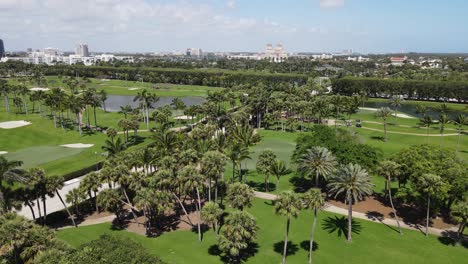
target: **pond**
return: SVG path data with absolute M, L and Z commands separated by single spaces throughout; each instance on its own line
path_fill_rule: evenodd
M 415 102 L 410 101 L 406 101 L 403 105 L 398 108 L 398 111 L 406 114 L 418 117 L 422 117 L 422 114 L 417 114 L 416 111 L 416 107 L 417 103 Z M 388 107 L 392 109 L 393 110 L 394 109 L 390 104 L 389 102 L 366 102 L 365 101 L 364 106 L 370 108 L 375 108 Z M 434 119 L 438 119 L 440 113 L 435 110 L 431 108 L 428 108 L 428 110 L 427 114 L 433 118 Z M 449 114 L 449 116 L 453 118 L 459 114 L 465 114 L 466 116 L 466 112 L 452 110 Z
M 133 108 L 138 107 L 139 103 L 133 101 L 134 96 L 108 95 L 106 102 L 106 110 L 110 112 L 116 112 L 120 111 L 121 106 L 129 105 Z M 179 97 L 187 106 L 199 105 L 205 102 L 207 100 L 202 97 Z M 174 97 L 160 97 L 158 102 L 154 103 L 154 108 L 156 108 L 167 105 L 170 105 Z

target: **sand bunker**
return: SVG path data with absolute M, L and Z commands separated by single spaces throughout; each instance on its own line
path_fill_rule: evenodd
M 180 120 L 190 120 L 194 119 L 190 116 L 178 116 L 173 119 Z
M 93 144 L 87 144 L 79 143 L 75 143 L 73 144 L 69 144 L 61 145 L 62 147 L 73 148 L 89 148 L 95 145 Z
M 142 88 L 130 88 L 127 90 L 133 91 L 134 90 L 138 90 Z
M 9 153 L 6 151 L 0 151 L 0 155 L 3 155 Z
M 37 87 L 29 89 L 31 91 L 47 91 L 51 90 L 48 88 L 44 88 Z
M 22 120 L 18 121 L 14 121 L 0 122 L 0 128 L 7 129 L 11 129 L 21 127 L 28 125 L 29 125 L 32 123 Z
M 402 118 L 412 119 L 416 117 L 410 116 L 406 114 L 397 113 L 396 116 Z M 374 108 L 361 107 L 358 109 L 363 110 L 373 111 L 377 111 L 380 109 Z M 393 114 L 392 112 L 392 116 L 395 116 L 394 112 Z

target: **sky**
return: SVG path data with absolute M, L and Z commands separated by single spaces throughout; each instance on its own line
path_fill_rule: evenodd
M 464 0 L 0 0 L 0 39 L 4 40 L 6 51 L 19 51 L 27 48 L 40 49 L 53 46 L 63 51 L 72 51 L 77 42 L 88 43 L 90 51 L 111 51 L 144 52 L 179 51 L 188 48 L 200 48 L 206 51 L 263 51 L 267 43 L 282 44 L 288 52 L 333 52 L 349 49 L 363 53 L 428 52 L 468 52 L 468 1 Z

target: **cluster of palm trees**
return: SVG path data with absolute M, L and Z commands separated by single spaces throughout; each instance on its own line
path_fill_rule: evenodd
M 105 105 L 107 98 L 107 94 L 104 89 L 98 91 L 94 88 L 86 88 L 86 85 L 89 81 L 78 80 L 72 77 L 64 79 L 63 83 L 70 89 L 71 93 L 66 92 L 60 88 L 53 88 L 48 91 L 42 90 L 32 91 L 26 87 L 26 80 L 20 79 L 19 84 L 15 85 L 9 83 L 5 80 L 0 80 L 0 94 L 3 95 L 5 111 L 11 112 L 10 101 L 10 96 L 14 96 L 12 100 L 16 114 L 23 113 L 27 115 L 36 112 L 42 115 L 46 115 L 48 110 L 43 108 L 48 107 L 49 115 L 53 118 L 54 126 L 65 129 L 69 120 L 76 119 L 72 123 L 76 124 L 80 133 L 82 132 L 82 123 L 83 113 L 86 113 L 86 125 L 91 128 L 91 108 L 94 116 L 94 126 L 98 127 L 96 109 Z M 47 81 L 41 77 L 39 83 L 47 85 Z M 28 105 L 28 101 L 33 104 L 31 112 Z M 35 83 L 38 82 L 33 76 L 31 81 Z M 82 87 L 81 93 L 76 87 Z M 38 109 L 34 109 L 37 103 Z

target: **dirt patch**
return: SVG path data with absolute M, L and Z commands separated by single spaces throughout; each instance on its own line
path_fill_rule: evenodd
M 353 211 L 354 211 L 366 214 L 370 218 L 383 218 L 394 219 L 393 211 L 386 197 L 381 197 L 372 196 L 353 205 Z M 418 224 L 424 227 L 425 223 L 426 210 L 422 209 L 416 209 L 412 206 L 403 205 L 394 202 L 398 217 L 405 223 Z M 430 226 L 439 229 L 448 229 L 456 226 L 447 219 L 440 216 L 430 219 Z M 330 200 L 329 203 L 342 208 L 347 209 L 347 207 L 342 201 Z
M 112 215 L 114 215 L 111 213 L 106 211 L 104 212 L 99 212 L 101 213 L 94 212 L 91 214 L 87 216 L 83 219 L 83 222 L 91 220 L 93 220 L 105 217 Z

